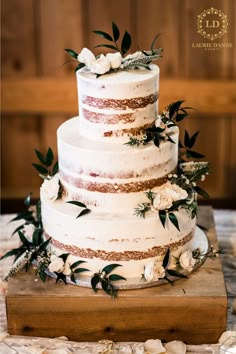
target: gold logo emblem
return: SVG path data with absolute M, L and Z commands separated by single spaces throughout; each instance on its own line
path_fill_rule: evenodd
M 215 8 L 212 8 L 205 10 L 199 15 L 198 16 L 197 23 L 198 33 L 202 35 L 203 37 L 208 39 L 212 41 L 216 39 L 221 38 L 226 32 L 227 34 L 227 28 L 228 24 L 227 17 L 221 10 L 213 9 Z

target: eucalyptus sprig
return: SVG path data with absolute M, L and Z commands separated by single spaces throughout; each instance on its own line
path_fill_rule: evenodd
M 12 266 L 5 279 L 6 281 L 12 276 L 24 268 L 27 270 L 30 266 L 36 260 L 39 255 L 44 255 L 45 252 L 50 242 L 50 239 L 44 241 L 43 236 L 43 229 L 36 229 L 32 236 L 32 240 L 28 240 L 25 236 L 23 232 L 18 231 L 18 235 L 21 242 L 20 247 L 16 248 L 9 251 L 0 258 L 0 260 L 12 256 L 16 257 Z
M 83 210 L 78 214 L 76 218 L 78 218 L 89 213 L 90 211 L 91 213 L 91 209 L 87 208 L 87 206 L 85 204 L 78 201 L 67 201 L 67 203 L 77 206 L 81 208 L 83 208 Z
M 97 285 L 100 284 L 103 290 L 109 295 L 113 298 L 116 298 L 117 296 L 118 289 L 112 284 L 112 282 L 122 280 L 127 280 L 124 277 L 114 273 L 110 274 L 114 269 L 121 266 L 120 264 L 111 264 L 107 266 L 106 266 L 100 271 L 99 272 L 94 274 L 91 279 L 91 286 L 95 293 L 97 292 Z
M 39 176 L 44 179 L 47 179 L 54 176 L 58 171 L 58 161 L 54 162 L 54 155 L 52 149 L 49 147 L 45 155 L 44 155 L 39 151 L 36 148 L 35 151 L 37 158 L 38 156 L 39 161 L 41 164 L 32 163 L 32 164 L 39 173 Z

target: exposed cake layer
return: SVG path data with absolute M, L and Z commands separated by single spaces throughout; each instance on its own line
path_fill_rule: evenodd
M 60 200 L 53 203 L 51 202 L 42 200 L 42 217 L 45 234 L 52 239 L 52 243 L 55 248 L 59 249 L 61 253 L 68 252 L 73 255 L 78 259 L 85 259 L 88 263 L 87 267 L 92 271 L 96 272 L 109 263 L 118 263 L 123 265 L 122 274 L 127 277 L 132 276 L 141 276 L 144 265 L 148 263 L 152 259 L 163 257 L 169 247 L 173 255 L 176 255 L 190 245 L 195 227 L 195 219 L 191 219 L 188 213 L 183 209 L 176 213 L 179 222 L 180 232 L 170 223 L 164 228 L 161 223 L 157 214 L 150 212 L 146 215 L 145 219 L 126 214 L 122 215 L 113 213 L 92 212 L 79 218 L 76 217 L 80 211 L 78 207 L 65 203 L 65 200 Z
M 111 74 L 99 76 L 93 74 L 85 68 L 82 69 L 77 72 L 77 78 L 79 97 L 80 127 L 81 134 L 93 139 L 106 139 L 107 137 L 122 140 L 126 139 L 128 134 L 139 135 L 141 129 L 150 125 L 156 118 L 158 106 L 159 84 L 159 68 L 155 65 L 150 65 L 150 70 L 144 69 L 137 69 L 125 71 L 121 71 Z
M 58 150 L 60 178 L 68 199 L 78 200 L 86 204 L 96 206 L 108 208 L 132 208 L 136 207 L 138 203 L 142 201 L 144 191 L 152 189 L 166 182 L 168 174 L 173 172 L 176 168 L 178 155 L 178 127 L 171 128 L 170 135 L 175 144 L 168 141 L 162 141 L 158 149 L 153 143 L 143 146 L 136 147 L 107 141 L 100 142 L 91 140 L 80 135 L 76 117 L 64 123 L 58 130 Z

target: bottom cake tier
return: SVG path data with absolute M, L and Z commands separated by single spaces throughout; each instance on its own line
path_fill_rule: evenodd
M 92 276 L 96 273 L 101 272 L 103 268 L 113 264 L 118 264 L 120 268 L 116 268 L 116 272 L 127 280 L 122 280 L 116 281 L 116 285 L 122 288 L 128 288 L 144 286 L 149 286 L 154 282 L 155 283 L 157 279 L 148 280 L 144 275 L 146 269 L 156 262 L 161 263 L 168 251 L 169 255 L 168 269 L 176 269 L 179 257 L 187 251 L 192 251 L 198 248 L 202 254 L 207 251 L 208 245 L 205 239 L 205 234 L 201 235 L 201 230 L 196 229 L 196 218 L 191 218 L 188 212 L 184 209 L 174 212 L 179 222 L 179 231 L 172 223 L 168 223 L 164 229 L 157 213 L 150 213 L 143 218 L 119 212 L 115 213 L 106 213 L 103 211 L 93 211 L 81 217 L 77 218 L 79 211 L 77 206 L 68 204 L 63 198 L 54 202 L 45 200 L 41 200 L 42 208 L 42 216 L 45 238 L 51 238 L 51 251 L 58 256 L 65 253 L 70 253 L 70 264 L 79 261 L 84 261 L 83 266 L 89 270 L 81 273 L 76 281 L 79 285 L 86 286 L 90 286 Z

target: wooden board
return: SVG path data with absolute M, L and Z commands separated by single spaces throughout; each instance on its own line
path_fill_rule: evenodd
M 24 335 L 48 337 L 67 336 L 70 340 L 81 341 L 97 341 L 105 338 L 115 341 L 144 341 L 150 338 L 157 338 L 168 341 L 178 339 L 192 344 L 209 343 L 215 343 L 226 327 L 227 299 L 220 258 L 212 260 L 208 259 L 203 266 L 186 280 L 178 280 L 173 287 L 168 284 L 157 287 L 138 290 L 120 291 L 117 299 L 113 300 L 101 291 L 94 295 L 92 290 L 71 285 L 57 284 L 51 279 L 46 284 L 36 281 L 33 273 L 22 273 L 9 281 L 9 288 L 6 300 L 7 304 L 8 330 L 11 335 Z M 210 207 L 201 207 L 199 211 L 199 224 L 209 228 L 208 235 L 210 243 L 217 247 L 217 242 L 212 211 Z

